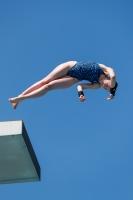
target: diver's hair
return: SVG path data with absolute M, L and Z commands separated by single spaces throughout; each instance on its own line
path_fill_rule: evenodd
M 108 74 L 104 74 L 107 79 L 110 80 L 110 76 Z
M 104 72 L 105 77 L 109 80 L 110 80 L 110 76 L 106 73 L 106 75 Z M 116 80 L 117 88 L 118 86 L 118 82 Z

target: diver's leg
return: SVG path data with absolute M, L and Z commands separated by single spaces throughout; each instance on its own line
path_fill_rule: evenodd
M 74 78 L 67 76 L 65 76 L 59 79 L 55 80 L 54 80 L 47 84 L 46 84 L 40 88 L 28 94 L 22 95 L 24 96 L 20 96 L 13 98 L 12 98 L 8 100 L 12 103 L 18 103 L 24 100 L 32 98 L 36 98 L 40 97 L 44 95 L 48 92 L 52 90 L 60 89 L 64 89 L 70 87 L 76 83 L 78 82 L 78 80 Z
M 23 95 L 27 94 L 37 89 L 50 82 L 51 81 L 55 80 L 64 76 L 65 76 L 71 67 L 76 64 L 76 61 L 68 61 L 70 62 L 66 62 L 57 66 L 51 73 L 44 78 L 38 82 L 34 84 L 23 92 L 20 96 Z
M 28 94 L 40 88 L 51 81 L 57 79 L 66 75 L 70 68 L 74 66 L 76 63 L 76 61 L 68 61 L 70 62 L 66 62 L 59 65 L 48 75 L 46 77 L 34 84 L 23 92 L 23 93 L 18 96 L 20 97 L 24 95 Z M 13 107 L 16 108 L 18 105 L 18 103 L 13 103 Z

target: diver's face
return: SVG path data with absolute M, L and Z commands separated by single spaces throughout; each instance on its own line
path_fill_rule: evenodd
M 109 79 L 105 79 L 103 80 L 102 80 L 100 84 L 101 86 L 102 87 L 106 90 L 110 92 L 110 80 Z

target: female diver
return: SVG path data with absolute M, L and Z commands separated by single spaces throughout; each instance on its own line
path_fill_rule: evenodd
M 19 103 L 24 100 L 32 98 L 36 98 L 40 97 L 44 95 L 48 92 L 52 90 L 60 89 L 64 89 L 70 87 L 76 83 L 80 81 L 85 80 L 89 81 L 91 83 L 79 84 L 77 87 L 79 98 L 82 103 L 86 100 L 83 90 L 86 89 L 98 89 L 101 87 L 110 92 L 110 94 L 107 100 L 110 100 L 114 98 L 116 89 L 118 84 L 117 85 L 115 74 L 113 69 L 102 64 L 100 64 L 93 62 L 89 62 L 91 61 L 85 62 L 70 61 L 59 65 L 47 76 L 41 80 L 30 87 L 17 97 L 8 99 L 12 104 L 12 108 L 16 109 Z

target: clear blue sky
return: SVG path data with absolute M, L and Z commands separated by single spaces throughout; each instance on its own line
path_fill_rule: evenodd
M 22 119 L 25 125 L 32 143 L 41 167 L 41 182 L 0 185 L 0 198 L 4 200 L 38 200 L 133 200 L 133 194 L 133 99 L 132 94 L 133 64 L 133 1 L 129 0 L 62 0 L 22 0 L 0 0 L 0 67 L 1 71 L 0 76 L 1 93 L 0 116 L 0 121 Z M 18 95 L 29 86 L 46 76 L 56 66 L 61 63 L 70 60 L 85 61 L 89 60 L 101 63 L 111 67 L 115 70 L 119 87 L 115 98 L 112 102 L 106 100 L 108 93 L 102 89 L 95 91 L 86 90 L 85 93 L 87 100 L 85 103 L 81 103 L 78 98 L 76 85 L 66 90 L 62 90 L 52 91 L 42 98 L 26 101 L 19 105 L 17 110 L 13 110 L 7 99 Z

